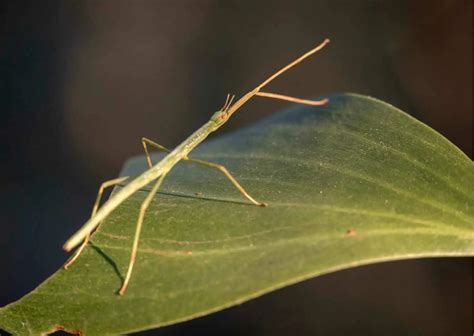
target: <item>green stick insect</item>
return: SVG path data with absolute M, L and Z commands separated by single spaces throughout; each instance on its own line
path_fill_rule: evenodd
M 326 38 L 322 43 L 287 65 L 268 78 L 254 89 L 243 96 L 236 102 L 232 104 L 234 96 L 228 95 L 225 104 L 221 109 L 213 114 L 210 120 L 193 133 L 172 151 L 146 138 L 142 138 L 142 142 L 148 162 L 149 169 L 134 179 L 114 195 L 99 208 L 101 197 L 105 188 L 125 182 L 129 177 L 121 177 L 103 183 L 100 188 L 93 209 L 91 217 L 76 233 L 67 240 L 63 247 L 65 251 L 70 251 L 82 242 L 75 254 L 64 265 L 65 270 L 77 259 L 89 241 L 92 233 L 107 216 L 118 206 L 133 194 L 153 181 L 154 185 L 142 203 L 137 221 L 128 269 L 122 285 L 118 293 L 123 295 L 129 283 L 134 265 L 145 212 L 161 185 L 167 174 L 179 161 L 184 160 L 200 165 L 218 170 L 224 174 L 239 191 L 243 196 L 256 206 L 267 206 L 267 204 L 255 200 L 230 173 L 224 166 L 215 163 L 189 158 L 188 154 L 197 146 L 207 138 L 209 134 L 217 130 L 228 121 L 231 116 L 244 104 L 254 96 L 258 96 L 288 101 L 296 103 L 311 105 L 323 105 L 327 103 L 327 99 L 317 101 L 307 100 L 268 92 L 264 92 L 260 90 L 283 73 L 318 51 L 330 42 Z M 157 149 L 169 153 L 160 161 L 153 166 L 148 150 L 148 145 Z

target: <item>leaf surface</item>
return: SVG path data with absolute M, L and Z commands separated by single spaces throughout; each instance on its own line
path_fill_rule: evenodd
M 122 298 L 115 294 L 126 272 L 138 210 L 148 190 L 138 191 L 106 219 L 78 260 L 68 271 L 59 270 L 37 288 L 18 301 L 0 309 L 0 326 L 15 334 L 41 334 L 60 328 L 92 335 L 120 334 L 162 326 L 207 314 L 231 306 L 304 279 L 350 267 L 383 261 L 434 256 L 474 256 L 473 162 L 441 135 L 392 106 L 372 98 L 349 94 L 331 96 L 329 105 L 318 107 L 299 106 L 274 115 L 252 126 L 209 141 L 192 153 L 192 157 L 224 164 L 253 197 L 269 204 L 266 209 L 250 205 L 220 172 L 183 162 L 166 177 L 162 190 L 155 198 L 146 215 L 136 264 L 128 290 Z M 127 161 L 122 175 L 135 175 L 147 168 L 144 156 Z

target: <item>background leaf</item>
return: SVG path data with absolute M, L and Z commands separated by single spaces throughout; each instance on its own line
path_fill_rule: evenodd
M 16 334 L 36 334 L 62 328 L 82 331 L 89 335 L 123 333 L 165 325 L 203 315 L 244 301 L 280 287 L 314 276 L 353 266 L 389 260 L 431 256 L 474 256 L 473 190 L 474 172 L 471 160 L 445 139 L 431 129 L 391 106 L 371 98 L 354 95 L 330 96 L 330 103 L 322 107 L 299 107 L 274 115 L 253 126 L 208 142 L 193 153 L 195 157 L 225 164 L 254 197 L 269 203 L 268 209 L 248 205 L 226 179 L 217 172 L 183 162 L 167 177 L 163 190 L 148 209 L 135 269 L 130 286 L 124 297 L 115 296 L 126 270 L 138 207 L 147 192 L 141 191 L 118 208 L 103 224 L 82 256 L 68 271 L 60 270 L 24 298 L 0 310 L 0 327 Z M 144 157 L 129 160 L 124 170 L 123 175 L 140 173 L 145 167 Z

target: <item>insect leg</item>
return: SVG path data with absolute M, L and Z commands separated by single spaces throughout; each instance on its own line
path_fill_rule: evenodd
M 125 181 L 128 177 L 129 176 L 122 177 L 110 180 L 102 183 L 99 189 L 96 200 L 93 207 L 91 218 L 94 217 L 98 210 L 99 206 L 104 190 L 109 187 L 116 185 Z M 67 269 L 79 256 L 89 241 L 90 239 L 90 234 L 86 236 L 86 237 L 81 245 L 74 254 L 64 265 L 64 269 Z
M 144 217 L 144 215 L 151 201 L 155 195 L 163 181 L 166 175 L 167 174 L 162 174 L 158 179 L 156 183 L 151 190 L 141 205 L 138 220 L 137 219 L 135 234 L 127 273 L 122 286 L 119 291 L 119 295 L 123 295 L 128 285 L 132 272 L 136 257 L 137 249 L 141 231 Z
M 240 184 L 230 173 L 226 167 L 220 164 L 218 164 L 206 161 L 196 159 L 184 158 L 184 160 L 186 160 L 192 163 L 198 164 L 204 166 L 214 169 L 215 169 L 223 173 L 239 191 L 242 195 L 248 199 L 249 201 L 258 206 L 263 206 L 261 207 L 267 206 L 267 204 L 262 202 L 257 201 L 251 196 L 247 193 L 247 192 Z
M 316 101 L 298 98 L 296 97 L 289 96 L 273 93 L 260 91 L 254 95 L 259 96 L 287 101 L 301 104 L 317 106 L 324 105 L 330 101 L 328 99 L 324 99 Z
M 168 152 L 169 154 L 170 150 L 163 146 L 145 137 L 142 137 L 142 145 L 143 145 L 147 160 L 149 167 L 150 168 L 151 168 L 153 164 L 148 150 L 148 145 L 149 145 L 161 151 Z

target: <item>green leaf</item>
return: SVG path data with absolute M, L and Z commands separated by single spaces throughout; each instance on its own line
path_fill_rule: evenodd
M 438 133 L 390 105 L 371 98 L 355 95 L 334 95 L 327 106 L 317 107 L 299 106 L 268 118 L 251 127 L 209 141 L 193 153 L 194 157 L 224 164 L 254 197 L 270 204 L 266 209 L 249 205 L 221 173 L 183 162 L 167 177 L 162 192 L 154 200 L 147 213 L 135 268 L 129 288 L 123 297 L 116 295 L 126 269 L 139 206 L 147 191 L 140 191 L 122 205 L 106 220 L 76 263 L 67 271 L 59 270 L 31 293 L 0 310 L 0 326 L 15 334 L 38 334 L 62 328 L 81 331 L 89 335 L 121 334 L 165 325 L 207 314 L 245 301 L 281 287 L 318 275 L 360 265 L 390 260 L 436 256 L 474 256 L 473 190 L 474 174 L 472 161 Z M 146 168 L 144 157 L 129 160 L 122 174 L 137 174 Z

